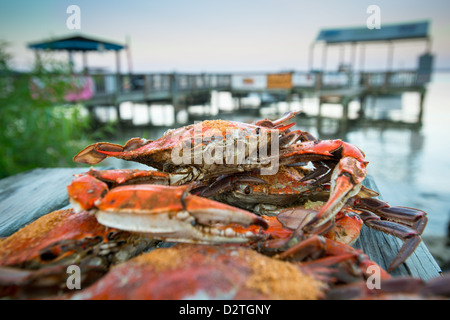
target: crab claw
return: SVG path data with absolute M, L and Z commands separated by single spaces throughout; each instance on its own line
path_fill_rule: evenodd
M 97 210 L 96 215 L 98 222 L 106 226 L 137 233 L 143 234 L 167 241 L 210 244 L 217 243 L 228 243 L 245 242 L 256 239 L 259 234 L 247 231 L 241 233 L 234 231 L 230 224 L 237 224 L 246 226 L 257 225 L 267 229 L 267 222 L 260 217 L 249 212 L 211 200 L 197 196 L 188 193 L 188 186 L 177 187 L 143 184 L 145 185 L 131 185 L 118 187 L 108 192 L 96 205 Z
M 92 144 L 81 150 L 78 154 L 74 156 L 73 161 L 80 163 L 84 163 L 92 165 L 98 164 L 106 158 L 111 156 L 115 156 L 127 151 L 133 150 L 142 146 L 152 141 L 141 138 L 133 138 L 128 140 L 124 146 L 119 145 L 106 142 L 101 142 Z
M 143 183 L 148 184 L 159 184 L 166 185 L 171 183 L 171 175 L 167 173 L 154 170 L 126 169 L 104 170 L 98 170 L 91 168 L 86 174 L 94 177 L 102 181 L 107 183 L 113 187 L 118 185 Z
M 121 185 L 135 184 L 139 183 L 152 184 L 160 184 L 164 185 L 171 184 L 174 176 L 166 173 L 154 170 L 125 169 L 111 170 L 98 170 L 91 168 L 88 172 L 81 174 L 75 175 L 76 177 L 67 188 L 70 202 L 76 211 L 89 210 L 95 207 L 95 202 L 103 197 L 109 189 Z
M 353 157 L 348 156 L 342 158 L 333 170 L 331 181 L 330 196 L 327 202 L 319 211 L 316 216 L 312 219 L 304 226 L 303 231 L 309 233 L 322 233 L 328 231 L 323 229 L 328 227 L 328 222 L 332 220 L 345 204 L 348 199 L 357 194 L 360 190 L 364 179 L 366 175 L 366 162 L 363 162 Z

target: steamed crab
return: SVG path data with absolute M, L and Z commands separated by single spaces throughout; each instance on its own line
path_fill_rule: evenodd
M 237 173 L 258 170 L 263 174 L 272 174 L 277 173 L 278 167 L 301 162 L 313 162 L 317 170 L 307 178 L 325 182 L 331 179 L 330 198 L 309 224 L 304 227 L 306 232 L 310 233 L 321 228 L 333 218 L 349 198 L 358 193 L 366 174 L 364 155 L 358 148 L 340 140 L 317 140 L 309 134 L 299 130 L 289 131 L 294 124 L 285 124 L 285 122 L 294 117 L 296 113 L 292 112 L 275 121 L 263 120 L 250 124 L 233 121 L 209 120 L 166 132 L 163 137 L 153 141 L 137 138 L 130 139 L 124 146 L 108 143 L 97 143 L 87 147 L 74 157 L 74 161 L 90 164 L 95 164 L 110 156 L 140 162 L 154 167 L 168 174 L 169 185 L 179 185 L 212 178 L 225 174 L 230 175 Z
M 267 228 L 266 220 L 250 212 L 235 207 L 236 202 L 230 200 L 239 196 L 239 192 L 243 190 L 245 202 L 251 206 L 244 208 L 255 211 L 251 204 L 268 205 L 291 204 L 310 197 L 325 197 L 325 202 L 314 211 L 298 219 L 295 237 L 305 239 L 309 235 L 328 234 L 344 206 L 351 206 L 368 226 L 401 237 L 405 242 L 397 257 L 390 266 L 390 271 L 403 262 L 415 249 L 421 240 L 420 236 L 427 222 L 426 213 L 412 208 L 392 207 L 372 197 L 374 193 L 366 192 L 362 185 L 366 172 L 367 163 L 364 158 L 364 153 L 354 146 L 341 140 L 318 140 L 308 133 L 299 130 L 291 131 L 293 123 L 285 124 L 297 114 L 292 112 L 275 121 L 262 120 L 249 124 L 234 121 L 210 120 L 168 131 L 160 138 L 153 141 L 137 138 L 130 139 L 124 146 L 108 143 L 96 143 L 87 147 L 74 157 L 74 161 L 95 165 L 108 157 L 115 157 L 147 164 L 157 169 L 152 171 L 132 170 L 92 171 L 76 178 L 68 188 L 70 200 L 76 208 L 96 213 L 98 221 L 108 226 L 149 235 L 162 239 L 184 242 L 211 243 L 246 242 L 256 240 L 262 232 L 252 232 L 249 226 L 256 225 Z M 190 194 L 192 189 L 202 196 L 217 195 L 215 199 L 232 204 L 232 206 Z M 235 231 L 238 224 L 243 225 L 248 230 L 240 233 Z M 312 164 L 312 169 L 301 169 L 306 162 Z M 276 213 L 287 208 L 275 208 Z M 204 189 L 199 193 L 199 187 Z
M 7 296 L 15 298 L 25 298 L 52 295 L 62 292 L 69 291 L 66 284 L 68 266 L 75 265 L 79 267 L 81 275 L 80 283 L 83 287 L 92 283 L 101 277 L 108 271 L 110 266 L 122 262 L 139 254 L 154 242 L 146 237 L 107 227 L 97 222 L 97 219 L 86 211 L 75 212 L 71 209 L 55 211 L 41 217 L 0 242 L 0 297 Z

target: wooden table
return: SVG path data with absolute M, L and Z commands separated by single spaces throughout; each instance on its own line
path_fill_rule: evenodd
M 36 169 L 0 180 L 0 237 L 7 237 L 19 229 L 51 211 L 69 207 L 66 186 L 71 182 L 74 174 L 86 172 L 88 168 L 54 168 L 50 169 Z M 402 241 L 394 237 L 368 228 L 364 226 L 355 247 L 361 249 L 374 261 L 378 263 L 381 267 L 386 268 L 396 255 L 402 244 Z M 441 270 L 424 243 L 422 242 L 411 257 L 407 261 L 392 272 L 392 276 L 405 276 L 409 275 L 427 280 L 440 274 Z M 365 181 L 365 185 L 370 188 L 376 190 L 376 186 L 372 178 L 368 177 Z

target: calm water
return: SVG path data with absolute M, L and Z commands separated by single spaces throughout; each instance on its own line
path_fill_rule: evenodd
M 366 154 L 369 164 L 368 171 L 374 177 L 383 198 L 392 205 L 401 205 L 423 209 L 428 212 L 430 220 L 424 234 L 429 235 L 445 235 L 447 231 L 447 226 L 450 216 L 450 190 L 449 186 L 450 176 L 450 153 L 448 139 L 450 135 L 450 74 L 437 74 L 428 88 L 424 110 L 424 123 L 420 130 L 386 128 L 366 128 L 350 132 L 347 136 L 348 141 L 359 146 Z
M 332 120 L 324 121 L 325 133 L 321 138 L 342 138 L 358 146 L 364 151 L 369 162 L 368 172 L 374 179 L 381 193 L 383 199 L 391 204 L 424 209 L 429 214 L 429 222 L 424 235 L 445 235 L 450 217 L 450 144 L 448 140 L 450 136 L 450 73 L 436 73 L 428 88 L 425 101 L 423 126 L 419 129 L 393 126 L 384 126 L 370 127 L 358 126 L 339 136 L 335 134 L 338 122 L 332 119 L 337 119 L 341 116 L 341 107 L 330 105 L 324 107 L 323 114 Z M 206 107 L 197 106 L 190 109 L 191 113 L 198 113 L 200 121 L 202 111 L 210 113 L 205 118 L 224 118 L 245 121 L 252 121 L 260 117 L 276 117 L 276 113 L 282 113 L 286 111 L 302 109 L 309 115 L 315 115 L 317 111 L 317 100 L 312 98 L 295 101 L 289 104 L 284 102 L 270 103 L 267 97 L 261 97 L 265 101 L 259 117 L 255 112 L 218 114 L 218 110 L 232 110 L 236 102 L 226 93 L 215 93 L 212 98 L 211 105 Z M 150 112 L 146 106 L 140 105 L 123 104 L 122 111 L 136 124 L 146 123 L 150 118 L 153 124 L 166 127 L 141 127 L 121 133 L 116 140 L 121 143 L 132 137 L 137 136 L 153 139 L 160 137 L 173 121 L 172 106 L 153 106 Z M 406 93 L 400 99 L 392 98 L 368 103 L 367 115 L 376 118 L 385 117 L 414 122 L 418 109 L 418 96 L 413 93 Z M 296 126 L 318 136 L 314 119 L 298 118 Z M 108 159 L 104 164 L 116 167 L 142 167 L 129 162 Z M 245 105 L 258 106 L 261 96 L 252 96 L 244 100 Z M 114 119 L 114 115 L 107 109 L 100 111 L 99 117 Z M 358 102 L 350 104 L 351 115 L 355 115 L 358 108 Z M 182 122 L 187 121 L 187 114 L 179 114 L 177 121 Z

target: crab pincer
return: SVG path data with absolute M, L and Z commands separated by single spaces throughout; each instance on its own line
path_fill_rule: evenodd
M 323 183 L 330 181 L 331 185 L 330 192 L 330 196 L 326 204 L 322 207 L 314 218 L 302 228 L 307 233 L 321 233 L 326 232 L 326 227 L 329 221 L 332 220 L 345 204 L 347 200 L 359 193 L 362 187 L 362 183 L 366 176 L 366 166 L 368 162 L 364 160 L 364 153 L 355 146 L 340 140 L 316 140 L 296 144 L 288 147 L 282 153 L 282 163 L 290 163 L 298 161 L 308 161 L 326 163 L 330 169 L 317 179 Z M 305 177 L 305 180 L 311 177 Z
M 244 226 L 257 225 L 267 229 L 267 222 L 255 214 L 212 200 L 189 194 L 189 186 L 183 186 L 177 187 L 160 185 L 144 184 L 120 186 L 111 190 L 97 188 L 91 193 L 96 199 L 89 198 L 87 204 L 79 203 L 85 199 L 77 194 L 79 189 L 85 195 L 81 188 L 77 188 L 72 185 L 78 182 L 74 181 L 69 189 L 69 196 L 76 207 L 94 212 L 98 222 L 106 226 L 135 233 L 144 234 L 160 240 L 195 243 L 232 243 L 247 242 L 258 237 L 258 233 L 246 232 L 239 233 L 233 230 L 230 226 L 235 223 Z M 82 178 L 91 180 L 94 186 L 99 182 L 88 178 Z

